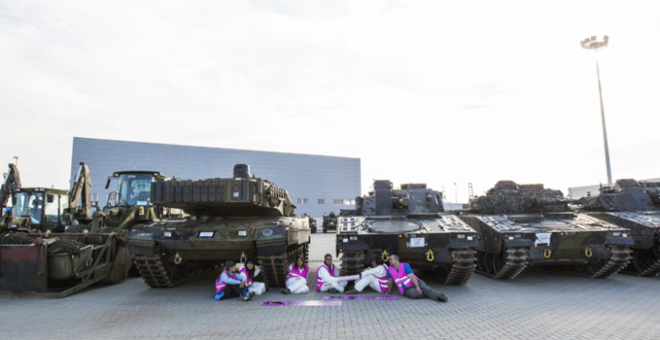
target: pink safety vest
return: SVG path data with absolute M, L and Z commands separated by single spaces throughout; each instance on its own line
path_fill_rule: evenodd
M 381 291 L 381 292 L 386 293 L 388 289 L 388 278 L 387 274 L 383 277 L 377 277 L 378 280 L 380 285 Z M 386 274 L 388 271 L 388 266 L 385 264 L 381 265 L 385 268 Z
M 402 295 L 405 294 L 404 286 L 408 288 L 413 287 L 413 282 L 407 275 L 404 268 L 406 264 L 401 262 L 399 265 L 399 270 L 395 270 L 393 266 L 389 266 L 389 272 Z M 417 279 L 416 275 L 414 279 Z
M 292 278 L 299 277 L 303 278 L 306 280 L 308 275 L 309 267 L 306 265 L 304 269 L 299 269 L 295 267 L 295 264 L 291 264 L 289 269 L 289 273 L 286 278 L 285 282 Z
M 244 276 L 245 276 L 245 285 L 248 286 L 252 284 L 252 280 L 248 274 L 247 269 L 246 270 L 244 266 L 243 268 L 242 267 L 238 272 Z
M 320 265 L 317 271 L 317 272 L 322 269 L 320 268 L 325 268 L 331 276 L 334 276 L 335 269 L 335 265 L 333 264 L 332 263 L 330 270 L 325 264 L 321 264 L 323 265 Z M 325 282 L 322 279 L 320 275 L 317 275 L 317 281 L 316 290 L 320 292 L 321 288 Z
M 220 281 L 221 279 L 222 273 L 217 279 L 215 285 L 216 289 L 216 293 L 218 293 L 223 290 L 226 285 L 226 282 L 222 282 Z M 226 270 L 222 272 L 225 273 L 226 273 L 229 278 L 236 280 L 237 278 L 237 274 L 235 273 L 234 272 L 233 277 L 228 274 Z

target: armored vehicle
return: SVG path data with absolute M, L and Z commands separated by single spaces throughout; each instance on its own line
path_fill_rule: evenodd
M 613 188 L 602 188 L 600 195 L 593 197 L 586 197 L 581 200 L 582 210 L 587 211 L 589 215 L 610 223 L 629 229 L 634 240 L 632 259 L 629 265 L 621 273 L 643 276 L 657 276 L 660 272 L 660 202 L 657 197 L 658 183 L 637 181 L 630 179 L 624 179 L 616 182 Z
M 220 266 L 227 260 L 257 259 L 269 286 L 284 286 L 287 267 L 299 254 L 308 259 L 309 243 L 311 235 L 307 218 L 293 216 L 295 207 L 288 192 L 267 180 L 251 176 L 248 165 L 238 163 L 234 168 L 233 177 L 196 180 L 160 179 L 152 184 L 151 202 L 160 206 L 183 209 L 189 216 L 183 219 L 168 219 L 137 226 L 129 232 L 129 249 L 145 283 L 152 287 L 172 287 L 188 276 Z
M 376 180 L 374 184 L 374 191 L 363 197 L 356 197 L 356 210 L 343 210 L 338 218 L 337 241 L 337 256 L 342 259 L 341 269 L 344 275 L 354 275 L 361 271 L 366 253 L 380 256 L 383 261 L 389 261 L 389 254 L 397 254 L 402 262 L 409 263 L 413 268 L 423 270 L 438 278 L 443 284 L 454 285 L 466 284 L 475 269 L 477 240 L 475 231 L 455 215 L 443 213 L 442 193 L 427 188 L 425 184 L 402 184 L 400 189 L 394 190 L 390 180 Z
M 334 212 L 330 212 L 330 214 L 328 215 L 324 215 L 323 218 L 323 223 L 322 227 L 323 229 L 323 233 L 327 233 L 328 230 L 335 231 L 336 231 L 337 227 L 337 217 Z
M 470 212 L 461 214 L 460 218 L 476 230 L 479 236 L 478 257 L 478 272 L 495 279 L 513 279 L 530 264 L 574 264 L 590 278 L 606 278 L 616 273 L 628 264 L 633 240 L 628 230 L 584 214 L 572 212 L 561 191 L 547 189 L 541 184 L 519 185 L 511 181 L 500 181 L 484 195 L 472 201 L 472 208 Z

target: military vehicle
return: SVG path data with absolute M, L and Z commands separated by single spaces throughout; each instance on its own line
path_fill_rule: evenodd
M 308 218 L 309 225 L 311 233 L 316 233 L 317 231 L 317 226 L 316 219 L 310 216 L 309 216 L 305 213 L 303 216 L 303 218 Z
M 326 232 L 330 230 L 332 231 L 336 231 L 337 229 L 337 217 L 334 212 L 330 212 L 330 214 L 328 215 L 324 215 L 323 218 L 323 226 L 322 224 L 323 233 L 328 233 Z
M 103 207 L 102 211 L 95 212 L 92 217 L 91 232 L 96 233 L 111 232 L 117 232 L 123 230 L 127 231 L 137 224 L 151 222 L 163 217 L 168 217 L 171 211 L 154 206 L 151 200 L 151 184 L 157 180 L 167 178 L 159 172 L 155 171 L 121 171 L 115 172 L 108 179 L 106 186 L 107 190 L 113 180 L 118 181 L 117 186 L 117 190 L 112 192 L 108 195 L 107 204 Z
M 337 256 L 342 260 L 341 267 L 342 275 L 355 275 L 363 269 L 365 254 L 373 254 L 379 256 L 384 261 L 388 261 L 391 254 L 397 254 L 402 262 L 409 263 L 413 268 L 423 270 L 448 285 L 466 284 L 475 269 L 477 240 L 475 231 L 455 215 L 443 213 L 442 193 L 427 188 L 425 184 L 402 184 L 400 189 L 393 190 L 392 182 L 385 180 L 376 180 L 374 184 L 374 191 L 363 197 L 356 197 L 356 210 L 343 210 L 338 218 L 337 241 Z
M 630 179 L 623 179 L 616 182 L 613 188 L 601 188 L 601 192 L 598 196 L 582 198 L 582 210 L 588 212 L 589 215 L 610 223 L 629 229 L 634 240 L 632 259 L 629 265 L 621 273 L 643 276 L 657 276 L 660 272 L 660 202 L 657 197 L 658 183 L 638 181 Z
M 90 199 L 91 182 L 87 165 L 81 161 L 79 171 L 71 191 L 59 189 L 38 187 L 30 188 L 15 187 L 11 195 L 13 207 L 3 219 L 0 225 L 0 231 L 44 232 L 48 231 L 55 232 L 62 232 L 69 226 L 90 222 L 89 213 L 92 203 Z M 14 166 L 15 174 L 17 170 Z
M 124 239 L 115 234 L 53 234 L 17 233 L 0 233 L 0 296 L 65 297 L 98 282 L 107 283 L 120 283 L 126 278 L 131 264 L 131 259 Z
M 0 295 L 40 296 L 47 297 L 63 297 L 69 295 L 97 282 L 116 283 L 125 280 L 132 263 L 126 244 L 125 236 L 113 234 L 80 234 L 62 233 L 66 227 L 77 227 L 89 221 L 90 197 L 91 182 L 89 178 L 89 168 L 82 162 L 81 167 L 71 191 L 47 188 L 17 188 L 13 189 L 11 217 L 6 220 L 8 224 L 0 225 L 4 229 L 0 235 Z
M 541 184 L 519 185 L 512 181 L 500 181 L 484 195 L 472 201 L 472 208 L 470 212 L 461 214 L 460 218 L 477 231 L 479 237 L 477 273 L 496 279 L 513 279 L 529 265 L 542 264 L 550 265 L 575 264 L 587 276 L 593 278 L 606 278 L 618 272 L 628 264 L 633 240 L 628 230 L 584 214 L 572 212 L 561 191 L 547 189 Z
M 151 200 L 155 205 L 181 209 L 190 216 L 183 219 L 168 219 L 136 226 L 129 233 L 128 244 L 135 263 L 146 284 L 152 287 L 171 287 L 177 285 L 186 277 L 219 267 L 227 260 L 257 259 L 269 286 L 284 286 L 288 266 L 299 254 L 308 259 L 309 244 L 311 236 L 307 218 L 294 216 L 295 206 L 288 192 L 267 180 L 251 176 L 248 164 L 237 164 L 234 168 L 233 177 L 198 180 L 160 179 L 152 184 Z
M 0 225 L 0 232 L 7 231 L 21 231 L 26 232 L 37 231 L 44 232 L 48 231 L 57 232 L 63 232 L 68 221 L 65 211 L 68 207 L 68 196 L 69 192 L 66 190 L 36 187 L 38 188 L 20 188 L 14 189 L 13 199 L 13 205 L 2 225 Z

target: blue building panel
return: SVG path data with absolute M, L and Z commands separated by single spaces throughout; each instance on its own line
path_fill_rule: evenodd
M 259 177 L 266 179 L 287 190 L 292 196 L 297 207 L 296 211 L 298 215 L 306 214 L 319 218 L 325 213 L 332 211 L 336 213 L 341 209 L 354 209 L 354 198 L 360 195 L 360 158 L 353 158 L 229 149 L 134 142 L 74 137 L 71 170 L 71 182 L 79 170 L 79 162 L 84 162 L 90 167 L 92 182 L 92 192 L 98 194 L 99 205 L 105 205 L 108 193 L 115 190 L 114 183 L 106 191 L 105 186 L 107 179 L 113 172 L 133 169 L 159 171 L 170 178 L 174 177 L 193 180 L 220 177 L 232 177 L 234 164 L 241 163 L 249 164 L 251 173 Z M 299 204 L 299 199 L 307 199 L 307 204 Z M 319 199 L 324 200 L 324 204 L 319 204 Z

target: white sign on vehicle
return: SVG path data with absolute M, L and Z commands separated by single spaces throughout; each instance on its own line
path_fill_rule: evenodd
M 411 238 L 410 241 L 410 246 L 411 248 L 418 247 L 424 247 L 425 245 L 425 238 Z
M 202 237 L 206 237 L 210 238 L 213 237 L 214 233 L 213 231 L 203 231 L 199 233 L 199 237 L 201 238 Z
M 540 244 L 550 245 L 550 239 L 552 234 L 550 233 L 536 233 L 536 237 L 535 246 L 537 246 Z

